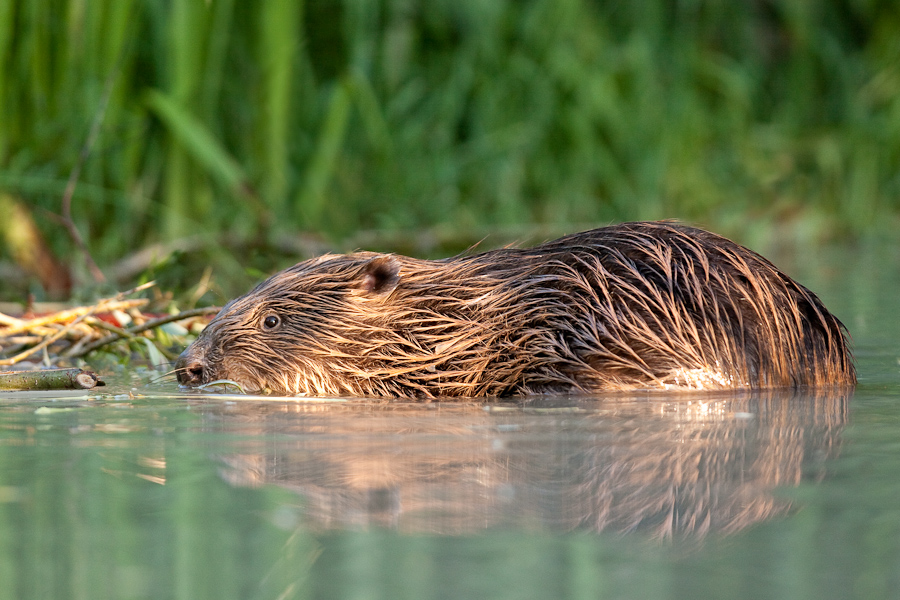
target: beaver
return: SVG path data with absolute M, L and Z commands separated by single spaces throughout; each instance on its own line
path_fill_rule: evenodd
M 182 385 L 192 386 L 228 379 L 248 390 L 290 395 L 421 398 L 503 396 L 645 390 L 774 388 L 855 384 L 856 376 L 845 326 L 813 294 L 754 251 L 707 231 L 668 221 L 625 223 L 570 235 L 530 248 L 507 248 L 437 260 L 423 260 L 398 255 L 367 252 L 321 256 L 280 271 L 247 294 L 228 303 L 177 360 L 176 375 Z

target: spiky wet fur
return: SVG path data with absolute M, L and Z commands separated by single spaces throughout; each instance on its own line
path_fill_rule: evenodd
M 365 252 L 318 257 L 278 273 L 246 295 L 229 303 L 179 359 L 179 380 L 194 384 L 229 378 L 247 389 L 319 396 L 464 397 L 646 389 L 715 389 L 810 386 L 854 384 L 855 374 L 844 327 L 814 295 L 757 254 L 722 237 L 672 222 L 622 224 L 572 235 L 529 249 L 510 248 L 434 261 Z M 277 315 L 281 325 L 268 332 L 263 325 L 266 315 Z

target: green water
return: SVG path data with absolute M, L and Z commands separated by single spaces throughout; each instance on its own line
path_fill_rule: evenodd
M 255 401 L 227 396 L 184 395 L 170 382 L 149 384 L 127 373 L 111 376 L 108 388 L 85 397 L 39 398 L 6 393 L 0 401 L 0 598 L 34 598 L 516 598 L 900 598 L 900 325 L 900 262 L 895 244 L 882 244 L 798 257 L 786 267 L 820 294 L 853 331 L 861 382 L 855 392 L 529 399 L 518 403 L 420 404 Z

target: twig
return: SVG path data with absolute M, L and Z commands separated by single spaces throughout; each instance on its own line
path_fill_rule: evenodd
M 177 314 L 159 318 L 148 321 L 141 325 L 127 328 L 120 333 L 118 332 L 112 333 L 96 341 L 86 345 L 75 352 L 71 354 L 66 354 L 66 358 L 75 358 L 83 356 L 105 345 L 109 344 L 125 337 L 132 337 L 147 330 L 155 328 L 168 323 L 198 316 L 202 316 L 216 313 L 221 309 L 218 307 L 206 307 L 202 308 L 187 310 Z
M 24 322 L 20 319 L 13 317 L 0 313 L 0 325 L 4 325 L 12 327 L 17 327 Z
M 145 322 L 144 324 L 127 329 L 130 333 L 135 334 L 172 322 L 199 316 L 204 316 L 212 314 L 217 314 L 222 308 L 213 306 L 192 309 L 184 311 L 174 315 L 170 315 Z
M 115 310 L 123 310 L 143 306 L 149 303 L 149 299 L 138 299 L 126 300 L 109 299 L 100 301 L 97 305 L 78 307 L 25 321 L 21 321 L 18 325 L 0 331 L 4 336 L 8 336 L 52 323 L 58 323 L 67 321 L 72 318 L 81 317 L 100 312 Z
M 101 329 L 117 334 L 121 337 L 128 338 L 135 337 L 124 329 L 111 324 L 101 319 L 92 316 L 87 318 L 85 322 L 91 326 L 96 328 Z
M 32 371 L 21 371 L 5 373 L 0 373 L 0 389 L 9 390 L 48 390 L 71 389 L 91 389 L 99 384 L 103 385 L 98 376 L 92 372 L 76 369 L 59 369 Z
M 47 347 L 65 335 L 89 315 L 85 314 L 80 316 L 64 327 L 54 335 L 47 338 L 41 343 L 22 352 L 8 359 L 0 360 L 0 366 L 6 366 L 15 364 L 37 352 Z

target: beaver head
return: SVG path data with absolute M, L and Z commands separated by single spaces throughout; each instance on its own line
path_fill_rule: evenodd
M 314 395 L 330 395 L 361 392 L 352 382 L 359 377 L 365 378 L 366 363 L 378 363 L 378 339 L 393 330 L 378 318 L 378 308 L 396 287 L 400 279 L 400 261 L 392 255 L 358 253 L 349 255 L 328 255 L 300 263 L 271 277 L 247 294 L 228 303 L 189 348 L 182 353 L 175 366 L 179 383 L 195 386 L 223 379 L 235 382 L 245 390 Z

